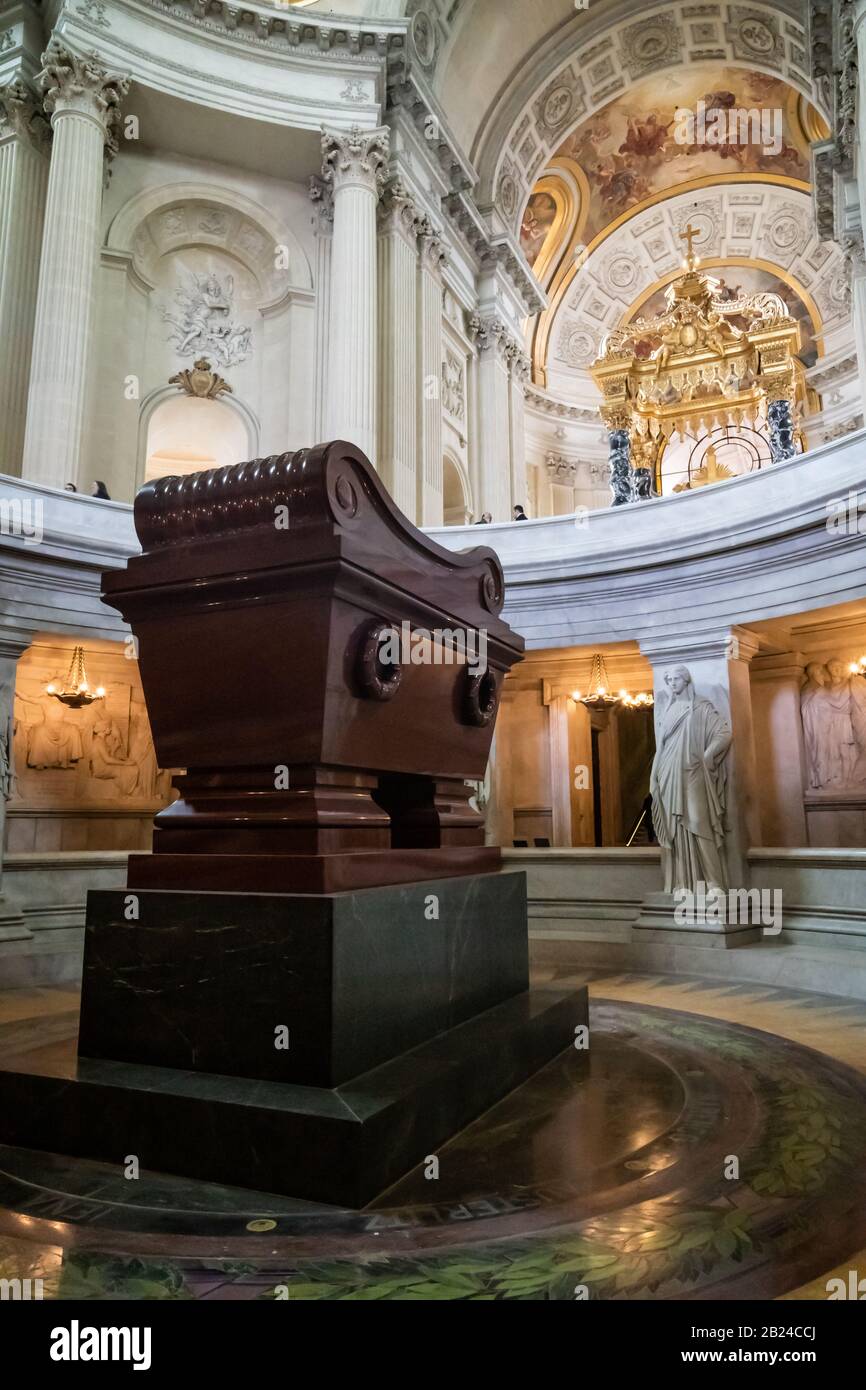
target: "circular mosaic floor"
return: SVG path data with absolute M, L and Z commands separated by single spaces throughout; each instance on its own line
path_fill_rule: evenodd
M 441 1149 L 437 1174 L 419 1167 L 360 1214 L 151 1173 L 131 1182 L 111 1166 L 0 1147 L 0 1277 L 43 1277 L 46 1298 L 524 1299 L 759 1299 L 776 1297 L 810 1280 L 866 1245 L 866 1078 L 839 1062 L 770 1033 L 665 1008 L 595 999 L 589 1065 L 566 1053 Z

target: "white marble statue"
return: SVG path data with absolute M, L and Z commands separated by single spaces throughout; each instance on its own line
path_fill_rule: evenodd
M 671 893 L 682 890 L 698 894 L 699 887 L 727 889 L 727 876 L 724 863 L 726 756 L 732 740 L 731 728 L 710 701 L 696 695 L 689 669 L 679 665 L 664 675 L 670 695 L 658 718 L 656 752 L 652 768 L 650 785 L 654 831 L 662 851 L 665 891 Z
M 801 691 L 801 715 L 808 766 L 809 787 L 813 790 L 854 789 L 866 783 L 866 680 L 858 674 L 852 674 L 841 658 L 833 657 L 824 665 L 816 661 L 806 666 L 806 680 Z

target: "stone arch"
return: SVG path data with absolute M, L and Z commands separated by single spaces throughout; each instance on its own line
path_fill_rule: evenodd
M 246 445 L 241 459 L 215 459 L 204 466 L 218 465 L 223 462 L 238 462 L 258 457 L 259 451 L 260 425 L 256 414 L 244 400 L 233 394 L 222 395 L 218 400 L 204 401 L 189 396 L 175 387 L 169 385 L 159 387 L 150 392 L 141 403 L 139 414 L 136 462 L 136 492 L 145 480 L 152 424 L 161 408 L 175 402 L 196 401 L 202 406 L 220 406 L 220 412 L 230 411 L 238 418 L 246 440 Z
M 681 270 L 682 250 L 677 237 L 686 221 L 694 222 L 702 233 L 695 247 L 704 264 L 754 265 L 772 269 L 792 286 L 809 309 L 815 326 L 825 335 L 849 332 L 850 320 L 844 252 L 836 245 L 822 243 L 814 227 L 810 195 L 805 190 L 772 183 L 732 182 L 699 190 L 673 191 L 671 196 L 620 224 L 593 248 L 583 264 L 575 264 L 538 320 L 533 341 L 533 366 L 536 380 L 545 385 L 552 370 L 568 375 L 582 402 L 591 407 L 597 398 L 587 370 L 607 332 L 625 319 L 641 293 Z
M 472 156 L 480 177 L 478 196 L 482 202 L 494 202 L 513 228 L 517 226 L 535 181 L 556 149 L 570 133 L 628 87 L 653 74 L 710 61 L 717 66 L 738 66 L 779 78 L 803 96 L 827 119 L 827 91 L 810 74 L 807 36 L 802 24 L 781 7 L 767 3 L 752 4 L 733 20 L 720 13 L 695 17 L 687 0 L 679 0 L 673 5 L 659 5 L 647 15 L 645 3 L 621 5 L 582 24 L 579 14 L 558 27 L 532 55 L 533 61 L 516 67 L 517 79 L 504 85 L 475 141 Z
M 222 250 L 234 256 L 255 276 L 262 289 L 261 309 L 272 308 L 294 293 L 312 291 L 313 277 L 309 259 L 294 232 L 265 208 L 232 189 L 218 184 L 183 181 L 144 190 L 132 197 L 111 221 L 106 240 L 106 250 L 130 255 L 133 272 L 147 289 L 154 288 L 153 268 L 157 258 L 191 243 Z M 285 248 L 288 266 L 277 266 L 277 248 Z
M 468 478 L 460 461 L 450 450 L 446 450 L 443 459 L 443 520 L 445 525 L 459 525 L 468 524 L 473 518 L 472 496 Z

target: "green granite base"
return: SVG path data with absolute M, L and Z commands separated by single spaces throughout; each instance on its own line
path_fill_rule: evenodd
M 568 1047 L 576 1071 L 584 1067 L 586 1054 L 573 1049 L 575 1029 L 587 1022 L 587 990 L 543 988 L 520 993 L 333 1090 L 76 1056 L 73 1047 L 4 1058 L 0 1065 L 0 1142 L 103 1160 L 122 1166 L 135 1154 L 142 1169 L 172 1173 L 360 1209 L 462 1128 Z

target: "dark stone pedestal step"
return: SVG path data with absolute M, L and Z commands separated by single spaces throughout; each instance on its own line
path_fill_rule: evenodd
M 587 990 L 540 988 L 520 993 L 334 1089 L 76 1057 L 73 1045 L 0 1060 L 0 1142 L 123 1164 L 128 1155 L 137 1155 L 141 1167 L 359 1209 L 452 1136 L 574 1042 L 575 1028 L 587 1022 Z M 585 1054 L 574 1051 L 575 1068 L 582 1067 Z

